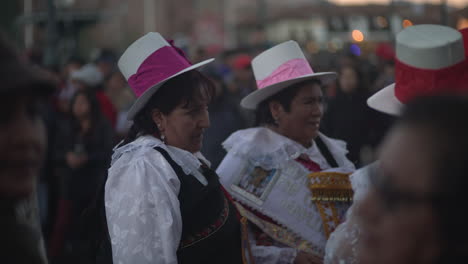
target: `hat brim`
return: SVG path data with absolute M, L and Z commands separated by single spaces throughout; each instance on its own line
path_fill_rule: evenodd
M 48 79 L 44 77 L 42 72 L 38 72 L 40 71 L 29 66 L 16 62 L 4 67 L 0 74 L 3 78 L 4 84 L 2 89 L 0 89 L 0 94 L 11 94 L 28 92 L 39 96 L 47 96 L 52 94 L 55 90 L 55 86 L 52 80 Z
M 333 72 L 320 72 L 322 73 L 317 73 L 305 75 L 300 77 L 281 82 L 276 83 L 272 85 L 257 90 L 251 93 L 245 97 L 241 100 L 241 106 L 247 109 L 252 109 L 252 110 L 256 109 L 259 104 L 266 99 L 273 95 L 290 86 L 303 81 L 310 79 L 315 79 L 320 80 L 323 85 L 328 84 L 337 78 L 337 74 Z
M 399 116 L 404 105 L 404 104 L 399 101 L 395 95 L 395 83 L 387 86 L 368 98 L 367 102 L 368 106 L 378 111 L 395 116 Z
M 167 78 L 148 89 L 139 97 L 136 100 L 129 110 L 127 118 L 129 121 L 133 120 L 137 113 L 146 105 L 149 100 L 164 83 L 175 77 L 191 70 L 193 70 L 203 66 L 215 60 L 212 58 L 210 59 L 209 59 L 193 65 Z

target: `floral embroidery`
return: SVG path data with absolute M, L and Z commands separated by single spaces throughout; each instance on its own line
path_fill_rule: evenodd
M 191 234 L 186 237 L 183 241 L 181 241 L 179 248 L 180 249 L 186 248 L 203 240 L 209 237 L 217 232 L 226 222 L 229 215 L 229 210 L 230 212 L 228 199 L 224 196 L 224 207 L 221 212 L 219 216 L 215 221 L 215 222 L 195 234 Z
M 246 218 L 254 224 L 269 236 L 275 240 L 288 246 L 299 250 L 304 251 L 320 256 L 324 254 L 322 250 L 305 240 L 304 240 L 287 229 L 283 227 L 278 225 L 262 219 L 249 211 L 248 209 L 244 208 L 241 204 L 236 202 L 235 204 L 239 212 L 242 216 Z

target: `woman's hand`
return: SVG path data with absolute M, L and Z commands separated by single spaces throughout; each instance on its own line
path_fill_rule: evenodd
M 313 254 L 302 251 L 299 251 L 294 261 L 294 264 L 321 264 L 323 263 L 323 259 Z

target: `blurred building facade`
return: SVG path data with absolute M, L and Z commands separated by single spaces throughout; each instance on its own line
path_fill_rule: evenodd
M 455 10 L 446 6 L 425 4 L 414 4 L 398 1 L 388 5 L 371 5 L 349 6 L 335 5 L 323 0 L 185 0 L 22 0 L 18 2 L 24 12 L 16 20 L 15 26 L 20 37 L 28 49 L 33 43 L 36 49 L 43 49 L 50 44 L 49 22 L 52 2 L 54 9 L 56 44 L 55 51 L 62 56 L 73 53 L 90 54 L 95 47 L 112 49 L 120 52 L 138 37 L 149 31 L 159 31 L 168 38 L 175 39 L 177 44 L 188 49 L 201 46 L 211 53 L 217 53 L 223 49 L 267 43 L 276 43 L 293 38 L 312 49 L 341 49 L 346 42 L 391 42 L 393 38 L 404 26 L 423 23 L 446 23 L 454 27 L 467 24 L 468 15 L 461 10 Z M 361 34 L 357 40 L 353 34 L 356 29 Z

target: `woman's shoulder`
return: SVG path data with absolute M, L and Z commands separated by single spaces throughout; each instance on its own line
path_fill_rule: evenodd
M 257 127 L 236 131 L 222 144 L 230 156 L 231 155 L 238 156 L 254 164 L 262 167 L 266 169 L 276 168 L 285 162 L 298 157 L 301 152 L 298 144 L 289 139 L 274 132 L 268 128 L 264 127 Z
M 138 163 L 149 161 L 155 158 L 163 158 L 162 154 L 154 148 L 163 146 L 163 143 L 155 138 L 148 136 L 141 136 L 129 143 L 121 146 L 121 143 L 114 148 L 112 156 L 111 169 L 117 167 L 125 166 L 129 166 L 138 162 Z

